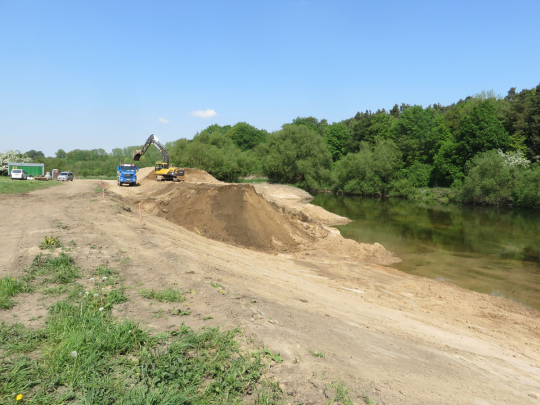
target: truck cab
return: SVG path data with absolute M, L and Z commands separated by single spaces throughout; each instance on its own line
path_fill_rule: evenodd
M 130 186 L 137 184 L 137 172 L 140 168 L 132 164 L 122 164 L 117 167 L 117 185 L 120 186 L 123 184 L 127 184 Z

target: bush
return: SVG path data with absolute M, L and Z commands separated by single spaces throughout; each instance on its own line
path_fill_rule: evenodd
M 494 149 L 476 156 L 469 162 L 467 167 L 468 171 L 458 195 L 458 200 L 465 202 L 479 204 L 502 205 L 511 205 L 514 200 L 512 194 L 515 184 L 515 176 L 517 169 L 511 167 L 506 164 L 503 157 L 498 154 Z
M 366 142 L 361 143 L 359 152 L 346 155 L 341 161 L 337 162 L 333 172 L 334 182 L 333 190 L 337 192 L 344 193 L 368 195 L 382 195 L 387 194 L 391 188 L 391 183 L 399 178 L 399 171 L 402 165 L 401 153 L 399 151 L 393 141 L 381 140 L 373 148 Z
M 321 189 L 328 185 L 330 178 L 330 171 L 332 163 L 332 157 L 322 136 L 305 125 L 294 125 L 288 124 L 283 126 L 282 130 L 270 135 L 268 144 L 258 147 L 258 154 L 265 152 L 262 162 L 263 173 L 272 181 L 294 184 L 299 187 L 309 190 Z

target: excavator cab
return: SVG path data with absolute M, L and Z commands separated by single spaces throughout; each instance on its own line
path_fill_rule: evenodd
M 163 169 L 164 170 L 168 170 L 169 168 L 169 164 L 167 163 L 157 163 L 155 166 L 155 172 L 157 172 Z

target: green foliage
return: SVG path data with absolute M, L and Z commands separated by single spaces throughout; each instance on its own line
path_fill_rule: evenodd
M 63 182 L 51 181 L 43 181 L 29 180 L 23 181 L 15 180 L 11 180 L 10 177 L 0 177 L 0 194 L 8 194 L 27 193 L 36 190 L 47 188 L 54 186 L 58 186 L 63 184 Z
M 141 289 L 139 292 L 143 298 L 152 299 L 162 302 L 184 302 L 186 297 L 182 295 L 181 292 L 169 288 L 161 291 Z
M 233 181 L 239 177 L 246 175 L 253 164 L 247 152 L 243 152 L 239 148 L 233 141 L 231 137 L 223 135 L 219 129 L 219 126 L 212 126 L 198 134 L 190 141 L 181 139 L 175 142 L 170 150 L 170 155 L 172 163 L 181 167 L 187 167 L 203 169 L 211 174 L 218 179 L 226 181 Z
M 359 153 L 351 153 L 346 156 L 336 164 L 333 172 L 334 182 L 333 188 L 336 192 L 343 193 L 370 195 L 386 195 L 390 188 L 390 183 L 398 178 L 399 170 L 402 166 L 401 154 L 394 143 L 395 142 L 382 140 L 377 142 L 373 149 L 368 143 L 362 142 Z
M 266 140 L 267 132 L 264 130 L 260 130 L 247 123 L 243 122 L 240 122 L 236 124 L 225 133 L 225 136 L 230 138 L 234 143 L 237 146 L 243 151 L 250 150 Z
M 11 308 L 17 303 L 11 298 L 20 293 L 29 292 L 33 291 L 33 287 L 29 284 L 27 280 L 14 278 L 8 275 L 0 279 L 0 309 L 6 310 Z
M 31 280 L 39 276 L 46 276 L 48 281 L 58 284 L 66 284 L 72 282 L 81 276 L 79 268 L 75 264 L 74 259 L 69 254 L 62 252 L 57 258 L 50 255 L 46 255 L 40 254 L 35 257 L 31 266 L 25 270 Z
M 342 123 L 334 123 L 328 127 L 328 130 L 326 131 L 325 140 L 332 155 L 333 162 L 339 161 L 346 153 L 347 147 L 347 140 L 349 135 L 348 130 L 346 125 Z
M 322 136 L 305 125 L 297 125 L 285 124 L 282 130 L 270 135 L 262 162 L 264 173 L 270 180 L 281 183 L 290 183 L 307 190 L 313 190 L 322 189 L 328 182 L 330 178 L 330 170 L 332 162 L 332 157 Z
M 510 138 L 508 134 L 501 123 L 495 115 L 496 109 L 494 102 L 488 99 L 473 107 L 471 114 L 462 118 L 460 123 L 460 127 L 456 134 L 457 149 L 462 165 L 479 153 L 488 151 L 494 149 L 501 149 L 506 150 L 510 145 Z
M 19 151 L 8 150 L 3 153 L 0 153 L 0 175 L 8 175 L 8 163 L 11 162 L 24 163 L 28 163 L 32 162 L 32 159 L 25 155 L 20 153 Z
M 458 195 L 458 199 L 464 202 L 480 204 L 509 205 L 513 202 L 512 193 L 515 177 L 512 172 L 512 168 L 505 164 L 504 159 L 494 151 L 490 151 L 474 157 L 470 163 L 470 167 L 467 175 L 464 180 L 463 185 Z
M 40 245 L 40 249 L 50 249 L 50 250 L 61 247 L 62 246 L 60 241 L 57 237 L 51 236 L 52 237 L 46 236 L 43 242 L 42 241 Z

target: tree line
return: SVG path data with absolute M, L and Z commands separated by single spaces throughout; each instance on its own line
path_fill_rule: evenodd
M 309 190 L 330 190 L 334 192 L 367 195 L 412 197 L 422 189 L 450 188 L 449 196 L 454 200 L 472 203 L 540 207 L 540 86 L 518 92 L 513 87 L 504 98 L 488 91 L 468 97 L 450 105 L 433 104 L 425 108 L 418 105 L 396 104 L 389 110 L 358 112 L 354 117 L 330 124 L 327 120 L 310 117 L 299 117 L 270 133 L 244 122 L 226 126 L 212 125 L 196 134 L 191 140 L 181 139 L 165 144 L 174 165 L 204 169 L 220 180 L 231 181 L 253 174 L 267 177 L 270 181 L 291 184 Z M 115 175 L 116 164 L 131 160 L 131 152 L 141 146 L 114 149 L 110 154 L 101 149 L 91 150 L 58 151 L 55 157 L 45 157 L 41 152 L 31 151 L 24 154 L 33 160 L 61 170 L 70 170 L 80 175 Z M 162 158 L 154 147 L 140 161 L 140 167 L 151 166 Z

